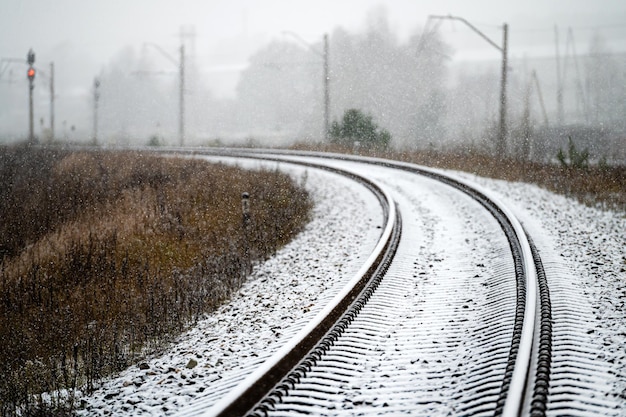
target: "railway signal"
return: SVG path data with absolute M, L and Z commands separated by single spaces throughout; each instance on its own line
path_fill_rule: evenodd
M 35 142 L 34 131 L 34 126 L 33 103 L 33 95 L 35 72 L 33 65 L 35 61 L 35 55 L 32 49 L 30 49 L 27 55 L 27 62 L 29 66 L 27 71 L 27 75 L 29 82 L 29 142 Z

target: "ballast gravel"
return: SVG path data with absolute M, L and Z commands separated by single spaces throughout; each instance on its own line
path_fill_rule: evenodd
M 565 415 L 575 411 L 581 415 L 626 416 L 626 213 L 585 206 L 572 199 L 546 191 L 534 185 L 486 179 L 464 174 L 458 174 L 493 191 L 507 205 L 511 207 L 538 247 L 546 272 L 551 297 L 554 335 L 552 345 L 553 355 L 559 355 L 552 365 L 551 386 L 553 403 L 548 405 L 548 415 Z
M 245 375 L 246 369 L 268 357 L 304 323 L 311 318 L 342 284 L 351 278 L 372 250 L 380 233 L 382 215 L 374 199 L 365 189 L 335 175 L 312 170 L 307 175 L 306 185 L 315 201 L 314 217 L 304 231 L 270 260 L 256 267 L 251 277 L 229 302 L 184 334 L 168 349 L 106 381 L 92 394 L 79 397 L 81 416 L 159 416 L 179 414 L 190 408 L 209 407 L 226 392 L 216 392 L 216 387 L 225 387 L 225 380 L 240 381 Z M 556 288 L 566 287 L 573 295 L 572 303 L 580 303 L 591 313 L 582 325 L 582 336 L 598 364 L 594 375 L 595 389 L 585 391 L 572 388 L 563 401 L 586 405 L 601 404 L 587 411 L 603 410 L 609 415 L 625 415 L 626 401 L 626 215 L 587 206 L 529 184 L 498 181 L 456 173 L 495 192 L 516 214 L 533 237 L 548 264 L 548 272 L 555 272 L 552 281 Z M 567 300 L 559 301 L 568 308 Z
M 81 416 L 144 416 L 171 415 L 195 400 L 203 400 L 201 407 L 207 407 L 220 398 L 213 391 L 223 389 L 224 380 L 240 381 L 249 369 L 268 357 L 319 311 L 358 270 L 373 249 L 382 230 L 382 212 L 376 200 L 366 188 L 338 175 L 316 170 L 306 171 L 281 164 L 281 170 L 295 169 L 293 176 L 299 179 L 306 175 L 306 186 L 315 203 L 312 220 L 298 236 L 271 259 L 256 267 L 247 281 L 231 300 L 179 338 L 170 348 L 106 381 L 92 395 L 80 397 Z

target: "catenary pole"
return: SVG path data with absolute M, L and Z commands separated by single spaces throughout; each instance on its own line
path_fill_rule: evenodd
M 171 56 L 171 55 L 158 45 L 154 43 L 144 43 L 145 46 L 150 46 L 154 48 L 172 63 L 178 67 L 179 71 L 179 140 L 180 146 L 184 146 L 185 132 L 185 104 L 184 100 L 185 84 L 185 49 L 183 44 L 180 48 L 180 56 L 178 60 Z
M 508 70 L 508 24 L 503 24 L 503 35 L 502 58 L 501 80 L 500 99 L 500 117 L 499 132 L 497 146 L 497 155 L 502 155 L 506 154 L 507 150 L 507 97 L 506 91 Z
M 55 95 L 54 88 L 54 62 L 51 62 L 50 65 L 50 141 L 53 142 L 55 137 L 54 130 L 54 93 Z
M 329 112 L 330 106 L 329 85 L 330 81 L 329 72 L 329 53 L 328 38 L 328 34 L 324 34 L 324 96 L 324 134 L 325 142 L 328 142 L 329 136 Z
M 323 51 L 321 52 L 307 42 L 294 32 L 288 31 L 284 31 L 283 33 L 291 36 L 307 47 L 317 55 L 323 57 L 323 74 L 324 80 L 323 84 L 324 92 L 324 138 L 326 142 L 328 141 L 330 129 L 330 85 L 329 62 L 329 55 L 328 34 L 325 33 L 323 37 Z
M 184 45 L 181 45 L 180 50 L 179 70 L 180 74 L 179 75 L 180 79 L 179 86 L 179 104 L 180 108 L 179 121 L 179 136 L 180 146 L 182 147 L 184 144 L 185 135 L 184 128 L 185 106 L 184 105 L 185 75 L 185 52 Z
M 502 47 L 488 37 L 465 19 L 461 17 L 449 15 L 445 16 L 435 15 L 430 15 L 428 19 L 447 19 L 459 21 L 463 23 L 502 53 L 501 83 L 500 94 L 500 110 L 499 114 L 500 118 L 499 123 L 498 138 L 496 146 L 496 151 L 498 155 L 504 155 L 507 149 L 506 142 L 508 133 L 506 117 L 507 117 L 507 95 L 506 91 L 507 85 L 508 59 L 508 24 L 503 24 L 503 40 Z

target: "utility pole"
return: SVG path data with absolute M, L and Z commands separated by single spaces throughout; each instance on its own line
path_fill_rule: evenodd
M 184 130 L 184 117 L 185 113 L 184 104 L 185 78 L 185 52 L 184 45 L 181 45 L 180 49 L 179 72 L 180 79 L 179 86 L 179 104 L 180 108 L 179 123 L 179 138 L 181 148 L 184 144 L 185 133 Z
M 98 104 L 100 96 L 99 91 L 100 81 L 97 77 L 94 80 L 94 111 L 93 124 L 94 122 L 93 129 L 93 145 L 97 147 L 98 141 Z
M 53 142 L 54 140 L 54 83 L 54 62 L 51 62 L 50 65 L 50 141 Z
M 588 114 L 584 90 L 582 85 L 580 72 L 573 34 L 572 27 L 568 29 L 563 57 L 560 52 L 560 48 L 559 31 L 558 26 L 555 26 L 555 39 L 557 83 L 557 122 L 559 126 L 565 124 L 564 94 L 569 63 L 569 59 L 572 58 L 574 62 L 574 68 L 576 72 L 576 79 L 575 79 L 577 94 L 577 110 L 581 113 L 585 121 L 588 122 Z
M 549 126 L 549 122 L 543 98 L 542 92 L 540 87 L 539 80 L 537 74 L 535 70 L 533 70 L 531 76 L 534 82 L 537 92 L 544 120 L 544 124 L 547 128 Z
M 502 53 L 501 81 L 500 98 L 500 115 L 498 139 L 496 146 L 496 153 L 499 155 L 504 155 L 506 151 L 506 141 L 508 132 L 506 119 L 507 113 L 507 95 L 506 93 L 508 65 L 508 24 L 503 24 L 503 44 L 500 46 L 463 18 L 455 16 L 440 16 L 432 15 L 427 19 L 447 19 L 459 21 L 463 23 Z
M 33 94 L 34 86 L 35 70 L 33 67 L 35 60 L 35 55 L 32 49 L 30 49 L 27 55 L 27 62 L 29 66 L 27 72 L 27 76 L 29 80 L 29 143 L 35 143 L 34 128 L 34 117 Z
M 329 87 L 330 78 L 329 77 L 329 53 L 328 38 L 328 34 L 324 33 L 324 51 L 323 55 L 324 59 L 324 136 L 325 142 L 328 142 L 330 129 L 329 128 L 329 110 L 330 106 Z
M 560 64 L 559 37 L 559 33 L 558 26 L 555 25 L 555 37 L 556 59 L 557 81 L 557 125 L 560 126 L 563 124 L 564 117 L 563 100 L 563 86 L 562 73 Z
M 151 43 L 145 43 L 144 46 L 149 46 L 153 47 L 172 63 L 178 67 L 179 71 L 179 138 L 180 146 L 184 146 L 185 130 L 184 132 L 185 120 L 185 104 L 184 100 L 185 86 L 185 50 L 184 45 L 180 45 L 180 56 L 178 60 L 173 57 L 157 44 Z
M 196 51 L 196 31 L 194 25 L 180 26 L 180 58 L 179 62 L 180 92 L 180 109 L 179 134 L 180 146 L 183 146 L 186 138 L 184 122 L 185 118 L 185 107 L 184 96 L 186 88 L 191 88 L 191 91 L 195 91 L 197 76 L 197 69 L 195 65 Z
M 508 51 L 508 24 L 503 24 L 503 41 L 501 50 L 502 52 L 501 86 L 500 93 L 500 120 L 498 142 L 497 141 L 496 151 L 497 155 L 504 155 L 507 151 L 507 119 L 506 121 L 507 113 L 507 98 L 506 89 L 507 81 Z
M 329 130 L 330 107 L 330 86 L 329 63 L 329 57 L 328 34 L 325 33 L 323 37 L 324 48 L 322 52 L 312 46 L 295 33 L 290 31 L 284 31 L 283 33 L 291 36 L 298 40 L 301 43 L 305 45 L 314 53 L 323 58 L 324 96 L 324 138 L 326 142 L 328 142 L 330 129 Z

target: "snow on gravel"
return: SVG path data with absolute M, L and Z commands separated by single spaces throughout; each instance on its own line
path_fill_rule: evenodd
M 170 349 L 138 366 L 134 366 L 107 382 L 94 394 L 82 398 L 84 416 L 171 415 L 208 397 L 216 383 L 252 363 L 277 350 L 292 333 L 289 329 L 310 318 L 319 310 L 326 294 L 332 293 L 356 272 L 373 247 L 380 230 L 380 214 L 368 193 L 333 175 L 310 170 L 307 185 L 315 200 L 314 218 L 305 231 L 273 258 L 256 269 L 250 279 L 231 301 L 180 338 Z M 598 391 L 615 406 L 626 409 L 626 234 L 626 218 L 623 214 L 586 207 L 573 200 L 552 193 L 532 185 L 492 180 L 456 173 L 494 191 L 515 211 L 541 251 L 555 257 L 556 267 L 550 266 L 551 270 L 566 271 L 559 274 L 586 302 L 593 313 L 586 324 L 588 342 L 597 349 L 596 359 L 608 370 L 598 377 Z M 362 215 L 368 210 L 375 210 L 370 215 Z M 215 400 L 205 400 L 208 407 Z
M 359 269 L 373 249 L 382 229 L 382 212 L 370 192 L 361 186 L 356 187 L 352 181 L 331 173 L 308 169 L 306 185 L 315 203 L 312 220 L 298 236 L 271 259 L 255 268 L 250 278 L 229 302 L 178 339 L 177 343 L 160 355 L 128 369 L 116 377 L 109 379 L 93 394 L 79 399 L 83 406 L 79 416 L 128 416 L 171 415 L 190 403 L 208 397 L 202 405 L 207 408 L 220 397 L 210 396 L 215 389 L 221 389 L 224 379 L 240 380 L 248 368 L 268 357 L 287 341 L 299 327 L 297 323 L 307 323 Z M 295 178 L 302 178 L 302 169 L 293 174 Z M 288 164 L 281 164 L 281 169 L 290 170 Z
M 573 199 L 552 193 L 534 185 L 486 179 L 464 174 L 455 173 L 495 192 L 515 213 L 534 240 L 544 261 L 552 300 L 555 329 L 561 326 L 566 327 L 568 342 L 575 339 L 580 349 L 593 364 L 594 374 L 589 374 L 589 386 L 569 386 L 560 401 L 584 409 L 605 413 L 611 410 L 618 415 L 626 414 L 626 214 L 584 206 Z M 559 369 L 556 363 L 552 371 Z

